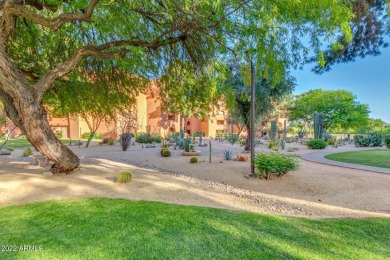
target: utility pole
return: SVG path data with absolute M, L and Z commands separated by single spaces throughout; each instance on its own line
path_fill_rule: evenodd
M 251 175 L 254 175 L 255 173 L 254 159 L 255 155 L 255 85 L 254 68 L 252 60 L 250 57 L 251 82 L 251 99 L 250 120 L 250 137 L 251 157 Z

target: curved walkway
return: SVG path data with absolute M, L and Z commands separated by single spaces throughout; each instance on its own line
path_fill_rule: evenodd
M 336 152 L 333 150 L 316 151 L 311 153 L 304 154 L 300 154 L 300 156 L 303 160 L 330 165 L 353 169 L 375 172 L 379 173 L 390 174 L 390 169 L 365 165 L 357 164 L 342 162 L 326 159 L 325 156 L 329 154 L 347 152 L 358 151 L 355 149 L 347 149 L 342 151 Z M 367 149 L 364 150 L 377 150 L 378 148 L 374 149 L 371 148 Z

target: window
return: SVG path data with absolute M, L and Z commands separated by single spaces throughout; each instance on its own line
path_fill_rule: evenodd
M 175 121 L 175 115 L 173 114 L 169 114 L 168 116 L 168 120 L 173 121 Z
M 190 126 L 190 121 L 187 121 L 187 126 Z
M 224 120 L 217 120 L 217 125 L 224 125 Z

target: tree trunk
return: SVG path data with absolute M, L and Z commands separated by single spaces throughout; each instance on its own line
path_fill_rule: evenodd
M 52 166 L 52 172 L 70 172 L 79 166 L 79 158 L 67 147 L 62 144 L 57 138 L 50 127 L 47 118 L 47 113 L 43 105 L 42 100 L 36 89 L 30 86 L 26 80 L 14 66 L 10 60 L 2 50 L 0 50 L 0 99 L 3 103 L 7 115 L 22 132 L 31 143 L 35 149 L 47 157 L 51 161 L 55 163 Z

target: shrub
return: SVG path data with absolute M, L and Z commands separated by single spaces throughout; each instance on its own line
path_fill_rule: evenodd
M 111 138 L 110 138 L 108 142 L 109 145 L 113 145 L 115 143 L 115 139 Z
M 354 138 L 354 143 L 356 147 L 361 147 L 378 146 L 382 146 L 382 144 L 383 138 L 381 134 L 374 132 L 375 133 L 371 133 L 366 136 L 360 135 L 355 135 Z
M 330 138 L 332 139 L 328 139 L 327 142 L 328 145 L 335 145 L 335 143 L 334 139 Z
M 168 149 L 164 149 L 166 150 L 163 150 L 162 155 L 164 157 L 168 157 L 172 154 L 171 153 Z
M 128 149 L 131 143 L 132 134 L 130 133 L 124 133 L 120 135 L 120 139 L 122 150 L 125 151 Z
M 294 171 L 298 169 L 300 165 L 297 157 L 283 154 L 279 153 L 261 153 L 256 155 L 254 160 L 255 162 L 255 166 L 259 172 L 255 175 L 260 178 L 265 174 L 266 178 L 269 179 L 272 173 L 276 173 L 280 175 L 286 174 L 289 171 Z
M 23 153 L 23 157 L 27 157 L 33 154 L 32 151 L 33 150 L 29 147 L 27 147 Z
M 191 157 L 190 159 L 190 163 L 197 163 L 198 161 L 197 157 Z
M 11 151 L 11 152 L 15 150 L 11 147 L 7 147 L 9 148 L 6 148 L 6 150 Z
M 93 136 L 92 140 L 93 139 L 102 139 L 102 134 L 100 133 L 94 133 Z M 91 134 L 91 132 L 86 132 L 82 134 L 82 138 L 85 139 L 89 139 L 89 138 Z
M 384 137 L 384 142 L 387 148 L 390 149 L 390 135 L 388 135 Z
M 333 136 L 331 134 L 325 133 L 323 135 L 324 140 L 327 141 L 332 139 L 333 141 Z
M 151 143 L 155 142 L 157 143 L 161 143 L 162 139 L 162 138 L 159 134 L 155 133 L 149 134 L 151 133 L 139 132 L 135 134 L 135 140 L 139 143 Z
M 227 160 L 231 160 L 232 156 L 232 151 L 226 150 L 223 151 L 223 153 L 226 161 Z
M 321 139 L 315 139 L 308 141 L 307 146 L 311 149 L 323 149 L 327 147 L 327 142 L 326 144 L 325 140 Z
M 63 132 L 59 130 L 58 129 L 55 133 L 56 137 L 59 139 L 63 138 Z
M 116 177 L 117 182 L 124 183 L 126 183 L 132 180 L 132 172 L 127 170 L 124 170 L 120 171 L 117 175 L 117 179 Z

